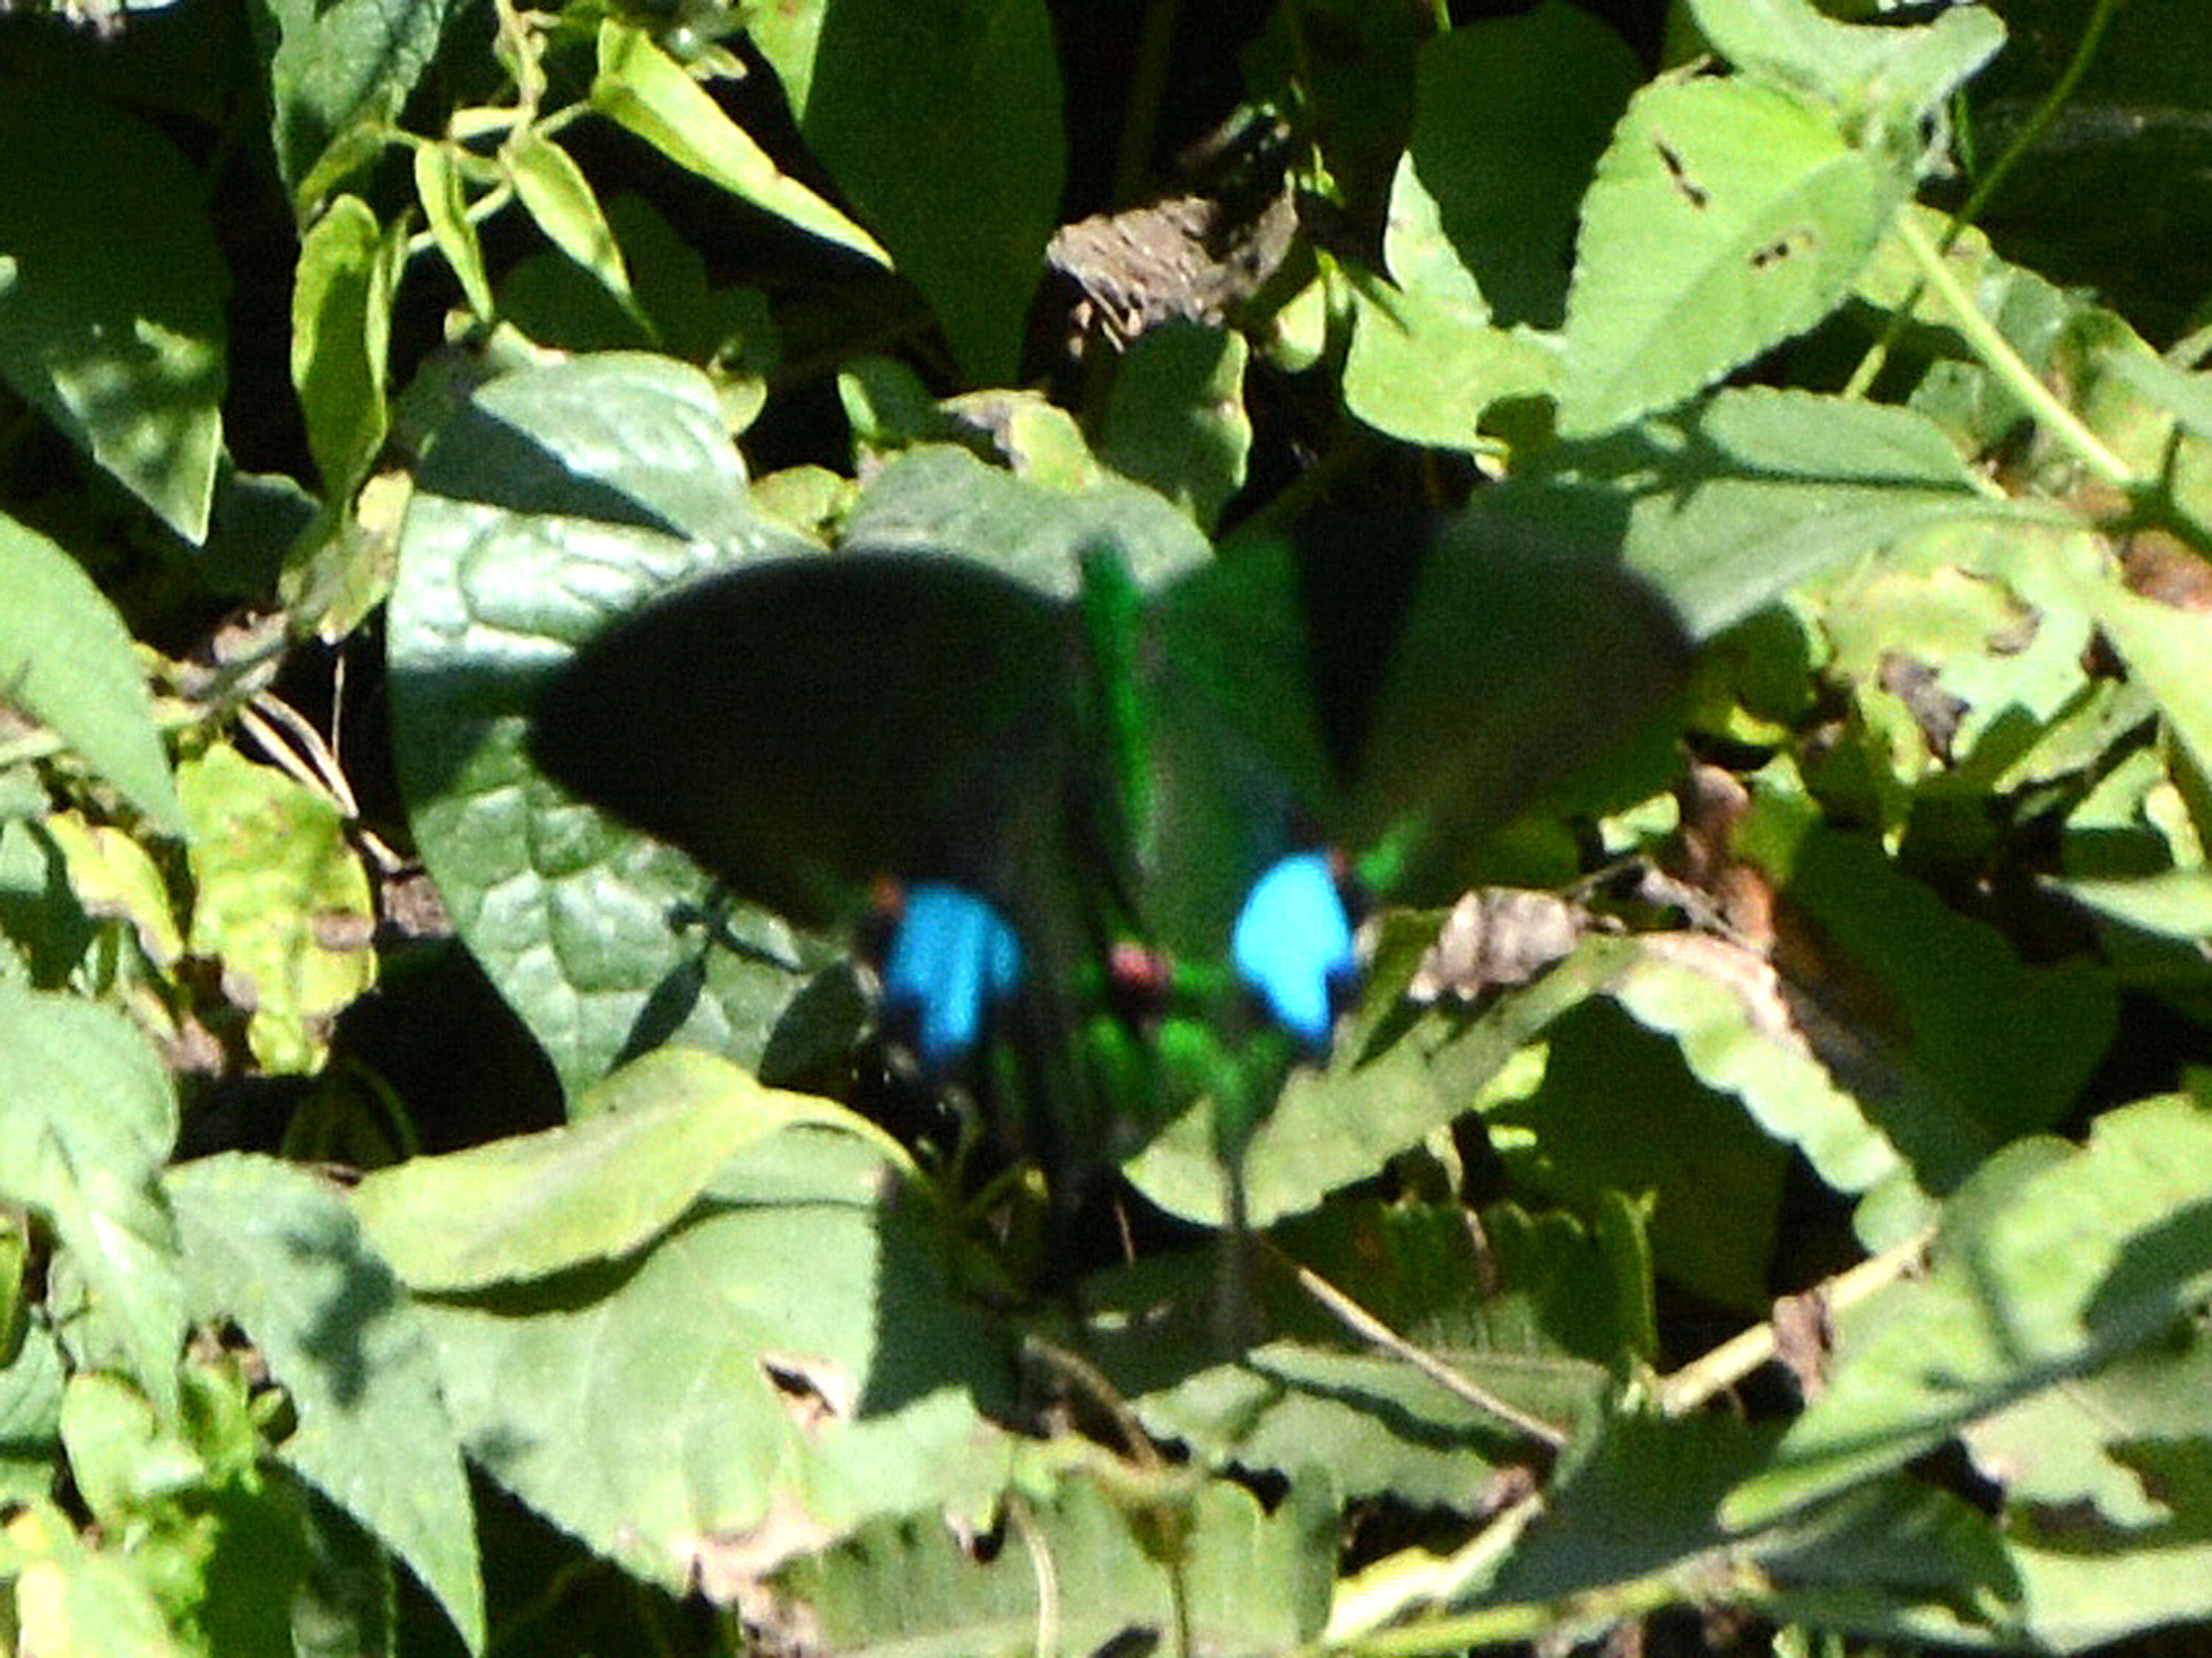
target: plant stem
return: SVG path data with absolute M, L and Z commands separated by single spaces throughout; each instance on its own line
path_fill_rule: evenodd
M 1937 246 L 1907 217 L 1897 221 L 1897 234 L 1921 268 L 1928 283 L 1952 310 L 1955 323 L 1987 367 L 2087 466 L 2114 489 L 2133 495 L 2142 486 L 2125 462 L 2112 452 L 2048 388 L 1980 311 L 1944 260 Z
M 1664 1378 L 1655 1390 L 1655 1400 L 1662 1414 L 1669 1417 L 1685 1415 L 1777 1357 L 1776 1333 L 1771 1320 L 1738 1334 Z M 1854 1306 L 1914 1268 L 1923 1259 L 1935 1232 L 1929 1227 L 1830 1279 L 1820 1290 L 1830 1312 Z

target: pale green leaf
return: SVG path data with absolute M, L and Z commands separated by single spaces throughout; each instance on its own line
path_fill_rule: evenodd
M 580 1100 L 575 1123 L 538 1134 L 509 1138 L 442 1157 L 415 1158 L 367 1176 L 353 1194 L 356 1211 L 371 1241 L 403 1280 L 417 1291 L 453 1291 L 538 1277 L 582 1263 L 617 1258 L 646 1244 L 687 1209 L 727 1158 L 750 1142 L 797 1121 L 866 1127 L 830 1102 L 768 1090 L 727 1062 L 694 1049 L 661 1048 L 613 1073 Z
M 180 769 L 179 783 L 193 834 L 189 857 L 196 890 L 187 940 L 192 952 L 219 960 L 248 1017 L 247 1040 L 258 1060 L 269 1072 L 313 1070 L 326 1049 L 331 1020 L 375 981 L 376 957 L 368 946 L 376 916 L 366 873 L 346 838 L 342 816 L 329 799 L 269 768 L 253 764 L 228 745 L 217 745 Z
M 0 584 L 9 601 L 0 608 L 0 701 L 46 724 L 160 828 L 182 833 L 185 822 L 143 675 L 122 619 L 76 562 L 60 547 L 4 514 L 0 514 Z
M 2089 586 L 2084 597 L 2100 629 L 2125 663 L 2131 676 L 2148 688 L 2164 717 L 2200 772 L 2212 775 L 2212 615 L 2179 609 L 2135 593 L 2111 582 L 2100 582 Z
M 2152 1527 L 2173 1521 L 2185 1492 L 2166 1487 L 2143 1454 L 2148 1448 L 2212 1440 L 2212 1342 L 2198 1327 L 2124 1352 L 2067 1385 L 2039 1391 L 1968 1426 L 1962 1436 L 1978 1468 L 2003 1488 L 2007 1500 L 2038 1531 L 2037 1517 L 2071 1510 L 2069 1524 L 2051 1527 L 2050 1541 L 2089 1543 L 2088 1533 Z M 2180 1516 L 2196 1521 L 2197 1546 L 2212 1546 L 2212 1513 Z
M 1693 0 L 1692 9 L 1707 39 L 1736 66 L 1810 90 L 1853 117 L 1881 118 L 1901 133 L 1909 131 L 1951 90 L 1972 76 L 2004 44 L 2005 27 L 1991 11 L 1971 3 L 1947 7 L 1923 23 L 1845 23 L 1824 15 L 1808 0 Z
M 309 446 L 329 500 L 348 495 L 376 456 L 388 427 L 386 387 L 392 305 L 404 252 L 404 235 L 380 228 L 372 210 L 356 197 L 346 194 L 334 200 L 303 238 L 293 294 L 291 374 L 307 424 Z
M 1682 934 L 1646 937 L 1642 955 L 1607 992 L 1640 1023 L 1674 1038 L 1691 1071 L 1710 1088 L 1734 1094 L 1765 1133 L 1802 1151 L 1818 1175 L 1834 1189 L 1855 1193 L 1870 1188 L 1902 1166 L 1897 1150 L 1827 1070 L 1801 1028 L 1802 1014 L 1790 1005 L 1790 988 L 1762 957 L 1717 939 Z
M 221 448 L 228 277 L 205 210 L 208 185 L 163 135 L 124 111 L 13 80 L 0 100 L 0 155 L 6 155 L 6 188 L 0 191 L 0 377 L 189 542 L 204 538 Z
M 1006 1337 L 951 1290 L 939 1223 L 874 1144 L 852 1134 L 806 1125 L 760 1139 L 725 1164 L 691 1211 L 641 1254 L 428 1309 L 447 1398 L 475 1461 L 516 1496 L 633 1573 L 674 1589 L 741 1578 L 830 1541 L 873 1517 L 947 1505 L 970 1517 L 983 1513 L 1006 1476 L 1007 1444 L 978 1412 L 1007 1408 L 1012 1368 Z
M 593 106 L 686 168 L 769 214 L 888 267 L 891 258 L 867 232 L 799 180 L 786 173 L 682 67 L 659 48 L 644 29 L 611 19 L 600 24 L 598 73 L 590 92 Z
M 2212 1470 L 2212 1441 L 2201 1432 L 2190 1439 L 2142 1442 L 2126 1452 L 2132 1476 L 2177 1499 L 2172 1516 L 2144 1527 L 2078 1524 L 2079 1507 L 2057 1509 L 2015 1528 L 2008 1552 L 2021 1582 L 2027 1608 L 2022 1623 L 2037 1641 L 2053 1651 L 2083 1651 L 2165 1625 L 2177 1626 L 2146 1638 L 2146 1648 L 2169 1640 L 2186 1649 L 2212 1618 L 2212 1496 L 2205 1483 Z
M 1593 435 L 1680 401 L 1768 348 L 1812 326 L 1843 300 L 1909 182 L 1881 157 L 1848 144 L 1829 113 L 1778 88 L 1740 81 L 1710 79 L 1651 84 L 1637 94 L 1601 161 L 1587 197 L 1565 331 L 1567 366 L 1559 410 L 1563 435 Z
M 988 1561 L 978 1561 L 938 1515 L 881 1522 L 839 1548 L 781 1573 L 776 1586 L 804 1603 L 835 1651 L 851 1658 L 1024 1658 L 1039 1652 L 1041 1631 L 1056 1631 L 1059 1652 L 1170 1651 L 1176 1618 L 1168 1569 L 1136 1532 L 1147 1521 L 1165 1532 L 1164 1515 L 1131 1511 L 1133 1497 L 1086 1479 L 1065 1481 L 1051 1503 L 1025 1508 L 1024 1528 Z M 1215 1479 L 1188 1491 L 1160 1491 L 1154 1499 L 1180 1517 L 1187 1552 L 1180 1582 L 1196 1651 L 1266 1658 L 1302 1651 L 1324 1620 L 1334 1551 L 1335 1504 L 1321 1482 L 1304 1479 L 1267 1511 L 1240 1485 Z
M 185 949 L 167 881 L 145 845 L 112 825 L 91 823 L 75 813 L 52 813 L 40 825 L 64 858 L 69 884 L 88 914 L 100 917 L 118 916 L 130 923 L 148 960 L 157 968 L 172 969 Z
M 2094 910 L 2129 926 L 2177 941 L 2192 943 L 2212 937 L 2212 871 L 2197 867 L 2166 871 L 2135 878 L 2075 878 L 2053 884 Z
M 277 1452 L 301 1477 L 335 1501 L 410 1568 L 443 1608 L 472 1653 L 484 1645 L 485 1617 L 471 1501 L 451 1418 L 440 1395 L 438 1370 L 421 1312 L 363 1238 L 343 1194 L 291 1165 L 235 1152 L 205 1158 L 173 1171 L 167 1184 L 182 1232 L 186 1283 L 196 1317 L 234 1319 L 245 1331 L 288 1394 L 299 1424 Z
M 445 143 L 423 143 L 414 149 L 413 168 L 416 196 L 434 239 L 461 287 L 467 303 L 479 319 L 489 319 L 494 313 L 492 294 L 475 224 L 469 217 L 463 176 L 453 148 Z
M 103 1340 L 126 1359 L 133 1379 L 169 1421 L 178 1411 L 177 1364 L 185 1328 L 175 1223 L 156 1177 L 177 1135 L 177 1108 L 167 1075 L 137 1029 L 113 1011 L 69 995 L 34 993 L 0 981 L 0 1192 L 44 1213 L 89 1291 L 91 1316 Z
M 624 259 L 588 180 L 568 153 L 533 128 L 517 132 L 500 153 L 502 164 L 526 209 L 550 240 L 580 266 L 591 273 L 650 334 L 652 326 L 638 313 Z
M 2087 1375 L 2112 1355 L 2148 1338 L 2212 1286 L 2212 1232 L 2197 1222 L 2212 1208 L 2212 1112 L 2185 1098 L 2144 1101 L 2100 1117 L 2086 1147 L 2052 1161 L 2046 1147 L 2022 1141 L 1957 1194 L 1925 1275 L 1896 1284 L 1842 1316 L 1829 1385 L 1784 1436 L 1768 1467 L 1742 1482 L 1726 1504 L 1731 1524 L 1752 1524 L 1914 1457 L 1950 1434 L 2039 1389 Z M 2026 1155 L 2038 1165 L 2016 1176 L 2008 1161 Z
M 5 1528 L 5 1545 L 12 1558 L 14 1627 L 17 1651 L 62 1658 L 187 1658 L 194 1650 L 176 1641 L 141 1567 L 118 1552 L 93 1550 L 78 1536 L 68 1518 L 43 1499 L 10 1517 Z
M 1558 386 L 1561 363 L 1554 339 L 1524 330 L 1498 327 L 1468 306 L 1420 289 L 1400 290 L 1364 283 L 1353 288 L 1354 326 L 1343 374 L 1346 406 L 1370 427 L 1407 442 L 1475 452 L 1485 447 L 1477 426 L 1492 404 L 1503 399 L 1549 394 Z
M 130 1524 L 136 1513 L 206 1481 L 207 1471 L 200 1458 L 174 1432 L 163 1430 L 146 1397 L 121 1379 L 100 1371 L 82 1371 L 70 1377 L 65 1387 L 58 1426 L 73 1485 L 97 1521 L 118 1530 Z

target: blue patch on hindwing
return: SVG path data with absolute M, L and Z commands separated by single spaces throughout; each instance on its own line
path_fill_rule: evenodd
M 945 1072 L 959 1063 L 979 1040 L 987 1007 L 1013 993 L 1024 970 L 1019 942 L 1012 926 L 989 902 L 962 887 L 926 881 L 908 886 L 883 969 L 882 981 L 886 1005 L 912 1017 L 915 1055 L 929 1072 Z
M 1334 991 L 1357 970 L 1352 925 L 1328 854 L 1314 851 L 1286 857 L 1266 870 L 1249 892 L 1236 920 L 1231 942 L 1231 959 L 1238 977 L 1262 998 L 1275 1020 L 1287 1031 L 1316 1048 L 1326 1043 L 1334 1018 Z

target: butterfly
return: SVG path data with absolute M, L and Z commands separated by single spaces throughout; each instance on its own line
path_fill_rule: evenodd
M 858 550 L 766 560 L 691 581 L 613 621 L 552 673 L 534 701 L 530 748 L 537 765 L 571 793 L 689 853 L 735 893 L 811 928 L 869 924 L 877 933 L 884 1022 L 933 1078 L 981 1078 L 1001 1137 L 1073 1187 L 1134 1151 L 1194 1098 L 1215 1099 L 1217 1151 L 1232 1162 L 1288 1066 L 1320 1054 L 1357 981 L 1352 868 L 1389 890 L 1444 890 L 1455 852 L 1649 707 L 1686 659 L 1684 632 L 1662 598 L 1599 552 L 1551 545 L 1518 525 L 1467 515 L 1317 519 L 1147 590 L 1109 544 L 1086 549 L 1072 594 L 1052 593 L 957 552 Z

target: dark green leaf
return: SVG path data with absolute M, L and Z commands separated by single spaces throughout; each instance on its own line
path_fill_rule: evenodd
M 265 55 L 272 116 L 272 137 L 279 172 L 307 217 L 317 197 L 377 153 L 377 129 L 392 120 L 436 51 L 451 8 L 447 0 L 256 0 L 251 13 Z
M 1040 0 L 951 0 L 923 8 L 902 0 L 848 0 L 824 10 L 804 81 L 785 82 L 802 132 L 865 222 L 935 312 L 969 380 L 985 385 L 1012 380 L 1024 322 L 1060 198 L 1063 166 L 1060 93 L 1050 19 Z
M 204 210 L 204 185 L 167 138 L 126 112 L 12 82 L 0 90 L 0 151 L 8 155 L 8 187 L 0 192 L 0 375 L 189 542 L 204 537 L 222 438 L 220 410 L 225 380 L 224 306 L 229 284 Z
M 572 1092 L 597 1078 L 623 1053 L 679 1035 L 748 1060 L 760 1054 L 778 1011 L 810 975 L 808 959 L 782 925 L 756 915 L 702 926 L 709 880 L 688 861 L 556 795 L 522 752 L 527 711 L 543 675 L 578 642 L 670 581 L 800 544 L 750 508 L 711 386 L 694 372 L 652 358 L 609 357 L 516 374 L 487 386 L 446 429 L 421 474 L 405 530 L 388 632 L 397 755 L 424 858 L 466 940 L 545 1047 Z M 750 955 L 714 942 L 730 934 L 752 941 Z
M 1525 14 L 1470 22 L 1425 44 L 1419 52 L 1414 118 L 1386 233 L 1385 252 L 1393 276 L 1407 291 L 1445 298 L 1449 267 L 1463 271 L 1498 322 L 1556 329 L 1564 314 L 1577 209 L 1612 126 L 1638 80 L 1634 55 L 1617 33 L 1587 11 L 1547 0 Z M 1410 178 L 1423 210 L 1409 216 L 1404 195 Z M 1431 276 L 1431 262 L 1446 262 L 1446 269 Z

